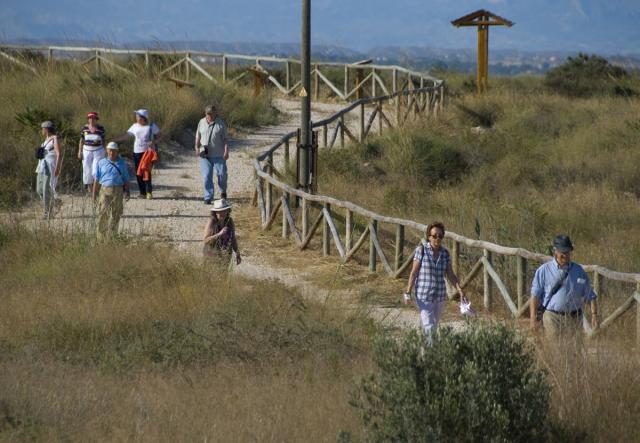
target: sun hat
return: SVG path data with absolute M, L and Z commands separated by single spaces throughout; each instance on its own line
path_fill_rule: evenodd
M 134 113 L 148 120 L 149 116 L 148 111 L 145 109 L 141 109 L 135 110 Z
M 52 129 L 56 128 L 55 127 L 55 124 L 51 121 L 46 121 L 41 124 L 41 128 Z
M 109 142 L 106 148 L 109 150 L 118 150 L 119 148 L 118 144 L 115 142 Z
M 553 243 L 553 247 L 556 251 L 564 253 L 572 251 L 574 249 L 571 241 L 568 235 L 559 235 L 555 237 Z
M 217 111 L 215 105 L 209 105 L 205 107 L 205 114 L 207 114 L 211 115 L 215 113 Z
M 96 111 L 91 111 L 87 113 L 87 118 L 92 118 L 92 117 L 96 119 L 97 120 L 99 119 L 98 114 Z
M 218 212 L 226 210 L 231 209 L 231 204 L 225 199 L 218 199 L 213 201 L 213 206 L 210 211 L 213 212 Z

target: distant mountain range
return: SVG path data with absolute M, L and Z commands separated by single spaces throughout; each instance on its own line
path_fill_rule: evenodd
M 471 49 L 449 49 L 413 46 L 408 47 L 396 46 L 379 46 L 363 52 L 335 45 L 318 45 L 312 47 L 312 56 L 314 60 L 349 62 L 370 59 L 379 64 L 395 64 L 419 70 L 449 70 L 472 73 L 476 68 L 476 51 Z M 174 41 L 138 41 L 117 45 L 111 45 L 100 42 L 84 40 L 54 39 L 14 39 L 3 43 L 26 45 L 94 46 L 101 47 L 138 48 L 209 51 L 253 55 L 264 55 L 299 58 L 300 49 L 299 44 L 289 43 L 223 42 L 178 40 Z M 576 56 L 578 52 L 556 51 L 523 51 L 498 49 L 490 51 L 490 71 L 495 74 L 514 75 L 526 73 L 533 74 L 540 74 L 565 62 L 568 56 Z M 640 53 L 620 55 L 599 54 L 615 64 L 631 70 L 640 69 Z

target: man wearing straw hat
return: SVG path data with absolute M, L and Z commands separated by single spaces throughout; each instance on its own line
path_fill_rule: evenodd
M 587 301 L 590 305 L 592 326 L 595 330 L 599 327 L 597 296 L 591 286 L 587 274 L 579 264 L 571 261 L 571 254 L 574 248 L 570 239 L 567 235 L 557 235 L 553 243 L 553 259 L 545 263 L 537 269 L 532 284 L 530 310 L 530 324 L 532 331 L 537 329 L 537 319 L 539 309 L 543 311 L 542 321 L 546 337 L 554 340 L 562 337 L 579 336 L 583 323 L 583 304 Z
M 97 236 L 99 240 L 103 239 L 108 236 L 113 236 L 117 233 L 119 221 L 123 211 L 123 196 L 128 201 L 130 196 L 129 189 L 129 177 L 127 165 L 123 159 L 118 155 L 118 144 L 114 142 L 110 142 L 107 146 L 107 157 L 99 161 L 96 170 L 96 179 L 93 184 L 93 200 L 95 203 L 98 190 L 100 191 L 99 198 L 97 216 Z

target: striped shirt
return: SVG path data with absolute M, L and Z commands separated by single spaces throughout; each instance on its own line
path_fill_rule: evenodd
M 81 137 L 84 148 L 91 151 L 97 150 L 101 148 L 104 143 L 105 129 L 102 125 L 97 125 L 95 132 L 92 132 L 89 127 L 89 125 L 84 125 L 81 131 Z
M 422 301 L 434 302 L 435 301 L 444 301 L 447 296 L 445 277 L 447 268 L 450 263 L 450 256 L 448 251 L 445 247 L 440 247 L 438 259 L 434 263 L 433 256 L 433 251 L 431 245 L 427 242 L 423 241 L 416 249 L 414 255 L 414 262 L 417 261 L 421 263 L 416 282 L 415 290 L 416 298 Z

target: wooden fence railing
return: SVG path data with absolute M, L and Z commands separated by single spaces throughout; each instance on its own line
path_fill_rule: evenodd
M 0 57 L 32 72 L 37 75 L 38 71 L 33 65 L 32 60 L 26 54 L 42 54 L 46 59 L 48 65 L 53 65 L 56 59 L 78 59 L 80 65 L 91 66 L 98 72 L 108 69 L 113 69 L 134 76 L 134 71 L 125 63 L 133 57 L 144 57 L 143 67 L 150 69 L 164 58 L 170 57 L 175 62 L 157 73 L 162 77 L 181 77 L 178 81 L 189 82 L 194 74 L 199 74 L 213 82 L 237 82 L 246 77 L 260 73 L 260 78 L 272 85 L 283 95 L 289 95 L 297 93 L 300 87 L 300 60 L 288 58 L 218 53 L 188 50 L 182 51 L 168 51 L 141 49 L 124 49 L 89 47 L 44 46 L 0 45 Z M 440 84 L 439 80 L 424 73 L 412 71 L 399 66 L 377 65 L 366 61 L 351 63 L 323 62 L 314 62 L 311 70 L 312 84 L 312 91 L 308 91 L 317 101 L 321 91 L 328 97 L 332 96 L 347 101 L 368 96 L 374 97 L 381 94 L 388 95 L 399 91 L 417 89 Z M 210 68 L 213 64 L 222 67 L 214 73 Z
M 286 183 L 284 174 L 274 166 L 274 154 L 283 148 L 284 168 L 289 168 L 290 161 L 289 148 L 297 133 L 291 131 L 254 160 L 255 176 L 254 202 L 259 208 L 263 230 L 268 230 L 280 222 L 282 238 L 292 238 L 301 250 L 308 249 L 316 233 L 320 238 L 322 255 L 329 256 L 333 247 L 343 263 L 357 260 L 358 253 L 368 244 L 368 253 L 359 261 L 367 265 L 370 272 L 377 272 L 379 262 L 385 273 L 394 278 L 402 277 L 412 265 L 413 253 L 405 254 L 409 233 L 415 238 L 421 238 L 427 225 L 408 220 L 384 216 L 349 202 L 322 195 L 309 194 Z M 518 318 L 527 313 L 529 308 L 528 290 L 533 273 L 526 272 L 531 263 L 542 264 L 552 257 L 519 248 L 506 247 L 485 241 L 474 240 L 447 230 L 446 238 L 450 245 L 453 269 L 461 278 L 462 287 L 468 286 L 477 276 L 482 275 L 482 291 L 484 308 L 492 310 L 496 290 L 512 317 Z M 404 122 L 408 115 L 437 114 L 444 104 L 444 86 L 440 85 L 356 101 L 325 120 L 313 123 L 313 127 L 322 133 L 320 145 L 331 149 L 339 133 L 342 147 L 345 133 L 352 141 L 362 141 L 367 137 L 376 118 L 380 129 Z M 593 287 L 603 305 L 605 293 L 608 301 L 614 301 L 613 292 L 630 294 L 614 309 L 609 309 L 598 330 L 593 330 L 585 317 L 584 324 L 587 335 L 592 337 L 607 329 L 635 305 L 637 338 L 640 343 L 640 274 L 615 272 L 597 265 L 585 265 L 585 270 L 593 275 Z M 354 135 L 345 123 L 345 117 L 356 109 L 359 133 Z M 385 115 L 385 105 L 395 106 L 396 119 Z M 365 106 L 374 107 L 365 125 Z M 605 280 L 612 282 L 610 291 L 605 291 Z M 619 286 L 613 290 L 614 282 Z

